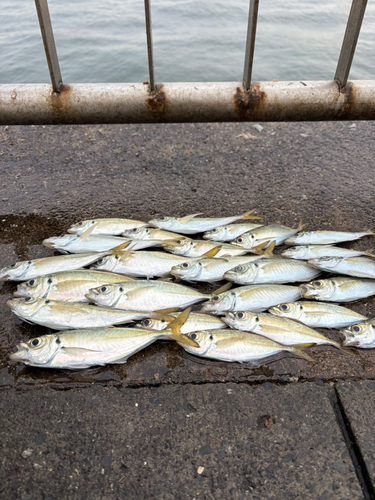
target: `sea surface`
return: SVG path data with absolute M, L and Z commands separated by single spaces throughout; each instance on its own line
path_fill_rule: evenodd
M 154 49 L 155 78 L 157 82 L 171 82 L 236 81 L 242 79 L 249 3 L 245 0 L 151 0 Z M 67 83 L 88 82 L 141 82 L 149 80 L 148 70 L 143 0 L 74 0 L 48 0 L 63 80 Z M 352 0 L 260 0 L 253 73 L 253 80 L 333 80 Z M 50 81 L 34 3 L 32 0 L 1 0 L 0 19 L 0 83 L 45 83 Z M 369 0 L 349 79 L 375 80 L 375 3 Z

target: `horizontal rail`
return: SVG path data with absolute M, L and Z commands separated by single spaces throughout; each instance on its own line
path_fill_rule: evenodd
M 207 83 L 170 83 L 155 85 L 155 91 L 151 91 L 147 84 L 74 84 L 61 86 L 60 93 L 55 94 L 49 84 L 26 84 L 0 85 L 0 125 L 56 124 L 133 123 L 209 122 L 248 121 L 308 121 L 331 120 L 364 120 L 375 119 L 375 101 L 374 97 L 375 81 L 349 81 L 343 90 L 336 81 L 308 81 L 306 82 L 270 82 L 252 83 L 249 91 L 245 90 L 242 82 Z

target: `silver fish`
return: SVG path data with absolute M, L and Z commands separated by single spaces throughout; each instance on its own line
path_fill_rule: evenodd
M 181 238 L 179 239 L 164 241 L 161 246 L 168 252 L 185 257 L 196 258 L 202 257 L 203 255 L 217 247 L 221 247 L 215 257 L 240 256 L 249 252 L 249 250 L 240 248 L 237 246 L 227 244 L 220 242 L 216 242 L 204 240 L 194 240 L 186 238 Z
M 25 298 L 8 300 L 7 304 L 14 314 L 26 321 L 57 330 L 109 327 L 116 325 L 127 323 L 149 317 L 150 312 L 140 311 L 125 311 L 117 309 L 104 308 L 82 303 L 59 301 Z M 163 315 L 156 313 L 151 313 L 157 318 L 165 317 Z
M 301 246 L 290 247 L 285 250 L 281 253 L 281 257 L 288 258 L 304 260 L 308 260 L 323 257 L 354 257 L 364 255 L 374 257 L 370 250 L 364 251 L 358 251 L 350 249 L 335 246 L 331 245 L 299 245 Z
M 348 258 L 336 257 L 320 257 L 322 258 L 311 259 L 308 261 L 308 265 L 314 268 L 330 272 L 335 272 L 339 274 L 343 274 L 356 277 L 375 279 L 375 260 L 364 257 L 352 257 Z
M 194 234 L 211 230 L 216 227 L 234 222 L 241 219 L 259 219 L 260 217 L 250 215 L 255 211 L 253 210 L 238 216 L 220 218 L 197 218 L 197 216 L 202 214 L 194 214 L 179 218 L 171 217 L 162 217 L 149 221 L 149 226 L 157 227 L 184 234 Z
M 348 241 L 353 241 L 361 238 L 365 236 L 375 236 L 375 227 L 369 231 L 361 232 L 349 232 L 327 231 L 320 231 L 302 232 L 297 235 L 288 238 L 285 242 L 285 244 L 290 245 L 320 245 L 331 244 Z
M 118 274 L 88 270 L 77 270 L 75 271 L 62 272 L 31 279 L 27 282 L 19 284 L 16 291 L 12 294 L 16 297 L 20 297 L 41 298 L 53 300 L 63 300 L 73 302 L 87 302 L 85 295 L 90 289 L 101 284 L 122 282 L 126 281 L 134 283 L 134 280 Z
M 211 300 L 203 304 L 201 310 L 205 312 L 236 311 L 234 310 L 247 311 L 252 311 L 256 312 L 265 310 L 281 302 L 291 302 L 297 300 L 301 297 L 299 288 L 295 286 L 281 285 L 272 285 L 264 284 L 262 285 L 252 285 L 240 287 L 229 291 L 214 295 Z
M 130 356 L 144 348 L 160 338 L 165 338 L 178 341 L 180 345 L 198 346 L 198 344 L 187 336 L 180 333 L 177 318 L 174 326 L 170 324 L 167 331 L 157 332 L 159 331 L 131 328 L 101 328 L 77 330 L 47 335 L 24 342 L 17 346 L 18 351 L 10 355 L 11 360 L 24 363 L 28 365 L 46 368 L 63 368 L 73 370 L 78 370 L 97 365 L 101 366 L 111 363 L 117 364 L 125 363 Z
M 297 320 L 310 327 L 323 328 L 331 328 L 338 329 L 366 320 L 366 317 L 349 309 L 330 303 L 310 301 L 299 301 L 291 303 L 283 303 L 268 309 L 271 314 L 286 318 Z
M 134 228 L 123 232 L 122 235 L 123 237 L 138 240 L 158 240 L 160 241 L 184 238 L 181 234 L 175 233 L 157 228 L 142 227 L 140 228 Z
M 237 245 L 243 248 L 250 249 L 262 243 L 271 241 L 275 241 L 275 245 L 281 245 L 288 238 L 302 230 L 307 226 L 301 224 L 295 229 L 284 226 L 276 226 L 272 225 L 260 227 L 242 234 L 233 241 L 233 244 Z
M 304 281 L 310 280 L 318 276 L 322 272 L 313 269 L 303 261 L 280 259 L 270 259 L 266 260 L 241 264 L 228 271 L 224 274 L 224 278 L 239 284 L 278 283 L 286 283 Z
M 213 329 L 221 329 L 226 328 L 226 323 L 216 316 L 199 313 L 191 313 L 180 329 L 181 333 L 185 334 L 200 330 Z M 148 318 L 144 319 L 138 324 L 136 324 L 137 327 L 141 327 L 149 329 L 164 330 L 173 319 L 178 316 L 179 313 L 170 313 L 167 315 L 160 319 L 154 318 Z
M 357 324 L 351 326 L 341 331 L 345 338 L 343 345 L 347 346 L 351 346 L 361 348 L 375 348 L 375 318 L 374 318 L 367 321 Z
M 364 298 L 375 294 L 375 280 L 346 277 L 334 277 L 334 278 L 322 280 L 316 280 L 299 286 L 300 291 L 302 298 L 313 298 L 317 300 L 339 302 L 350 302 Z
M 275 357 L 277 354 L 290 352 L 311 361 L 311 358 L 302 351 L 302 348 L 309 346 L 311 344 L 300 346 L 285 346 L 258 335 L 236 330 L 219 330 L 196 331 L 186 335 L 198 343 L 200 347 L 182 346 L 186 351 L 192 354 L 203 357 L 230 362 L 245 362 L 257 366 Z
M 81 235 L 87 230 L 95 226 L 93 230 L 92 234 L 111 235 L 118 235 L 129 229 L 147 226 L 147 223 L 140 221 L 128 219 L 105 218 L 101 219 L 84 220 L 72 225 L 67 231 L 68 233 L 72 234 Z
M 220 241 L 224 242 L 233 240 L 242 234 L 249 231 L 262 226 L 261 224 L 249 224 L 243 223 L 241 224 L 232 224 L 218 227 L 214 229 L 203 234 L 203 238 L 215 241 Z

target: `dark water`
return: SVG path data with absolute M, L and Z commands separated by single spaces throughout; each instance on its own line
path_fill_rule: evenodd
M 178 0 L 160 0 L 152 2 L 155 76 L 158 82 L 199 81 L 236 81 L 242 78 L 248 11 L 248 0 L 218 1 Z M 141 82 L 148 79 L 143 0 L 108 0 L 104 2 L 96 0 L 83 0 L 76 2 L 65 0 L 49 0 L 50 9 L 63 78 L 65 82 Z M 260 0 L 253 80 L 316 80 L 333 78 L 352 0 Z M 1 29 L 0 83 L 39 83 L 50 82 L 34 3 L 21 0 L 2 0 L 0 9 Z M 375 73 L 375 5 L 369 1 L 350 76 L 351 79 L 375 79 Z

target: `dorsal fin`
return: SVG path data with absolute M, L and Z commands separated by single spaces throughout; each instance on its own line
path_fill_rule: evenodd
M 189 215 L 180 218 L 178 219 L 181 224 L 182 222 L 182 224 L 187 222 L 193 218 L 199 215 L 201 215 L 204 213 L 197 213 Z
M 94 224 L 82 233 L 79 237 L 82 240 L 86 240 L 92 233 L 96 227 L 96 223 Z
M 113 248 L 108 251 L 110 253 L 116 253 L 120 251 L 121 251 L 129 246 L 132 242 L 132 240 L 129 240 Z
M 215 247 L 211 249 L 203 254 L 202 254 L 200 258 L 212 258 L 216 256 L 219 251 L 220 251 L 222 247 L 220 246 L 215 246 Z

